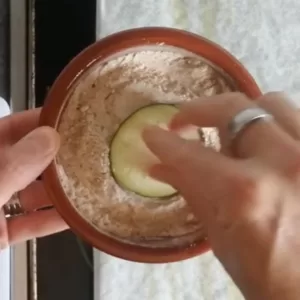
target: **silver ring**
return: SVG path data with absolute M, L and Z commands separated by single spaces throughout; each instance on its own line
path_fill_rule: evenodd
M 19 192 L 15 192 L 17 193 L 14 193 L 10 200 L 3 206 L 4 214 L 5 218 L 9 218 L 25 214 L 25 211 L 20 203 Z
M 260 120 L 262 120 L 269 121 L 274 119 L 274 117 L 266 111 L 265 110 L 258 107 L 253 107 L 244 110 L 235 115 L 235 116 L 231 121 L 228 126 L 228 129 L 231 135 L 231 141 L 232 141 L 243 131 L 249 126 L 254 123 Z

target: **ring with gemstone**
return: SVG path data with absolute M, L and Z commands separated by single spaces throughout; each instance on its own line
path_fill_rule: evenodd
M 20 201 L 19 192 L 15 192 L 17 193 L 14 193 L 10 200 L 6 203 L 3 207 L 5 218 L 9 218 L 25 214 L 25 210 L 24 210 Z

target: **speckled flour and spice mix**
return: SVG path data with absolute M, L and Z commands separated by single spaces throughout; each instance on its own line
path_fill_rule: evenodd
M 183 246 L 204 237 L 201 223 L 197 221 L 181 196 L 177 195 L 168 200 L 146 198 L 123 189 L 117 184 L 111 174 L 109 158 L 110 144 L 112 138 L 122 122 L 130 115 L 138 109 L 152 103 L 167 103 L 171 104 L 194 100 L 204 95 L 212 95 L 235 90 L 233 83 L 227 76 L 202 59 L 189 53 L 169 50 L 143 50 L 132 53 L 124 53 L 105 62 L 100 62 L 87 71 L 77 82 L 70 92 L 68 103 L 61 118 L 58 130 L 61 136 L 62 144 L 57 160 L 57 165 L 61 182 L 65 192 L 80 215 L 100 231 L 124 242 L 154 247 L 162 247 L 176 245 Z M 216 131 L 208 128 L 205 132 L 206 145 L 216 146 Z

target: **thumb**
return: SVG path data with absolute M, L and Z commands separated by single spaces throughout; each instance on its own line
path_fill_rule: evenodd
M 10 199 L 13 193 L 23 189 L 34 180 L 38 177 L 54 158 L 59 148 L 59 141 L 60 141 L 58 133 L 53 129 L 49 127 L 39 127 L 28 134 L 11 147 L 4 149 L 4 153 L 0 156 L 0 207 L 7 201 Z

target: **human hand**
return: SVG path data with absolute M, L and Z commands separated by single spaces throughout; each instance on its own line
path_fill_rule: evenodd
M 187 124 L 193 124 L 202 127 L 218 127 L 224 152 L 218 153 L 211 149 L 206 148 L 198 142 L 182 140 L 176 133 L 158 128 L 148 128 L 144 133 L 144 139 L 149 148 L 160 160 L 162 164 L 154 166 L 150 171 L 151 176 L 174 186 L 182 194 L 193 210 L 194 214 L 202 221 L 206 229 L 213 251 L 245 295 L 247 299 L 298 299 L 300 290 L 300 241 L 299 237 L 300 233 L 300 119 L 298 114 L 285 100 L 283 94 L 274 93 L 263 96 L 254 103 L 240 93 L 229 93 L 182 105 L 179 113 L 169 127 L 174 131 Z M 228 125 L 236 114 L 256 104 L 275 116 L 276 121 L 258 121 L 249 125 L 237 138 L 231 148 L 228 129 Z
M 10 245 L 50 234 L 67 229 L 67 226 L 58 214 L 55 209 L 36 211 L 38 209 L 52 205 L 42 183 L 36 179 L 53 159 L 59 148 L 59 136 L 52 128 L 44 127 L 38 128 L 38 124 L 40 109 L 35 109 L 13 115 L 0 119 L 0 135 L 1 139 L 0 144 L 0 250 Z M 26 214 L 6 219 L 4 213 L 3 207 L 9 200 L 15 192 L 19 192 L 20 202 Z

